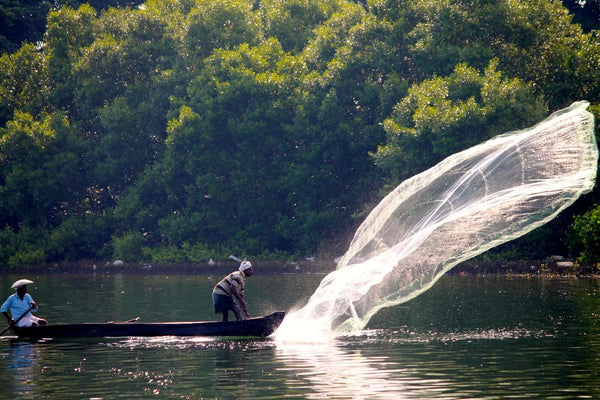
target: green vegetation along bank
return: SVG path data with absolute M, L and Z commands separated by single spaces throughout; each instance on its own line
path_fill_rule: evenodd
M 291 259 L 314 255 L 331 258 L 343 252 L 360 221 L 392 187 L 450 155 L 506 131 L 527 127 L 577 100 L 589 100 L 591 112 L 600 117 L 600 38 L 594 18 L 583 18 L 577 5 L 546 0 L 438 1 L 265 0 L 253 2 L 238 0 L 150 0 L 144 3 L 105 3 L 49 6 L 41 37 L 3 47 L 0 59 L 0 268 L 6 270 L 33 265 L 49 265 L 85 259 L 121 259 L 131 263 L 196 263 L 242 253 L 265 259 Z M 560 254 L 591 265 L 600 261 L 599 189 L 581 199 L 550 224 L 497 251 L 515 258 L 543 259 L 549 254 Z

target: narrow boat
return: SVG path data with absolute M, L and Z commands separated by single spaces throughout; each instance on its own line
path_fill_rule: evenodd
M 159 336 L 217 336 L 240 337 L 265 337 L 271 335 L 279 326 L 285 317 L 285 312 L 276 312 L 266 316 L 253 318 L 245 320 L 224 322 L 220 321 L 165 322 L 149 323 L 118 322 L 65 324 L 24 327 L 12 327 L 13 331 L 18 337 L 35 338 L 65 338 L 88 337 L 136 337 Z

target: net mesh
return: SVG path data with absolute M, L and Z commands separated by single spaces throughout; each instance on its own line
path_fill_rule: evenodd
M 486 142 L 451 156 L 432 168 L 403 182 L 380 202 L 358 229 L 347 251 L 338 264 L 337 269 L 324 278 L 306 306 L 285 318 L 281 331 L 299 321 L 321 332 L 361 330 L 378 310 L 410 300 L 428 289 L 446 272 L 459 263 L 498 245 L 514 239 L 546 223 L 571 204 L 582 194 L 593 190 L 596 173 L 598 152 L 593 131 L 594 116 L 586 110 L 589 104 L 583 101 L 555 113 L 531 128 L 498 136 Z

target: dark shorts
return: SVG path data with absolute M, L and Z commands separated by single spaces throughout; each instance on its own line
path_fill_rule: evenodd
M 216 313 L 223 312 L 227 312 L 234 309 L 233 298 L 228 296 L 213 293 L 213 301 L 215 312 Z

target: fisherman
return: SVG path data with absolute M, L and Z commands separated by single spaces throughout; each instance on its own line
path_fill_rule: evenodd
M 16 324 L 16 326 L 21 327 L 43 325 L 47 325 L 47 320 L 32 315 L 31 311 L 36 312 L 38 309 L 37 304 L 27 292 L 27 285 L 33 283 L 33 281 L 26 279 L 20 279 L 13 284 L 12 288 L 16 290 L 16 293 L 8 297 L 1 307 L 0 311 L 7 319 L 10 327 Z
M 246 318 L 252 318 L 247 310 L 247 305 L 244 297 L 245 279 L 253 274 L 253 268 L 249 261 L 245 260 L 240 263 L 239 270 L 231 273 L 222 279 L 214 288 L 212 294 L 215 313 L 223 313 L 222 321 L 228 321 L 228 311 L 232 310 L 238 320 L 242 320 L 242 316 L 240 310 L 240 306 Z

